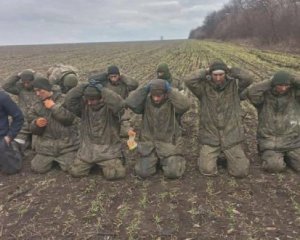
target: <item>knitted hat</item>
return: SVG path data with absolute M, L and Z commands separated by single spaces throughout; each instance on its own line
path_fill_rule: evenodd
M 34 79 L 34 75 L 32 71 L 30 70 L 25 70 L 20 74 L 20 78 L 25 81 L 33 81 Z
M 216 60 L 212 62 L 209 67 L 209 71 L 210 75 L 213 71 L 219 70 L 223 70 L 226 74 L 228 71 L 229 70 L 227 65 L 221 60 Z
M 153 79 L 155 80 L 151 80 L 150 87 L 150 91 L 151 95 L 162 94 L 166 92 L 166 88 L 165 87 L 166 83 L 165 80 L 159 79 Z
M 120 72 L 118 67 L 114 65 L 112 65 L 108 67 L 107 72 L 108 75 L 112 74 L 116 74 L 120 75 Z
M 32 84 L 34 88 L 41 89 L 48 91 L 51 91 L 52 90 L 52 86 L 47 78 L 40 76 L 39 76 L 35 78 Z
M 276 72 L 273 77 L 271 82 L 271 86 L 273 87 L 277 85 L 290 85 L 293 78 L 292 75 L 291 75 L 287 72 L 281 70 L 281 71 Z
M 87 86 L 85 90 L 84 91 L 84 96 L 88 98 L 91 97 L 91 98 L 94 97 L 101 97 L 101 93 L 96 87 L 92 86 Z

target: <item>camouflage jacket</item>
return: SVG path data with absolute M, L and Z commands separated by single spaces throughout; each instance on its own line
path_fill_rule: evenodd
M 29 110 L 37 100 L 36 94 L 35 93 L 33 89 L 29 90 L 23 87 L 22 83 L 20 81 L 20 77 L 16 74 L 6 80 L 6 81 L 2 86 L 4 90 L 11 94 L 19 96 L 18 97 L 18 104 L 23 113 L 26 121 L 28 119 L 27 114 Z
M 72 66 L 68 65 L 56 64 L 48 69 L 47 73 L 47 77 L 52 85 L 60 85 L 62 84 L 62 80 L 64 76 L 71 73 L 76 75 L 77 77 L 78 75 L 78 69 Z
M 30 127 L 32 134 L 37 135 L 35 149 L 38 154 L 53 156 L 58 156 L 72 151 L 76 151 L 79 147 L 79 143 L 78 128 L 76 122 L 76 116 L 64 107 L 63 106 L 64 97 L 59 93 L 54 93 L 52 98 L 55 103 L 54 107 L 50 109 L 46 109 L 42 101 L 37 101 L 30 109 L 28 113 L 28 117 L 31 123 Z M 38 127 L 36 124 L 36 120 L 41 117 L 46 118 L 48 123 L 46 127 Z
M 294 149 L 300 147 L 300 84 L 292 87 L 286 95 L 280 96 L 274 92 L 271 86 L 271 80 L 267 80 L 253 85 L 247 90 L 247 96 L 252 104 L 255 106 L 258 112 L 258 124 L 257 137 L 260 151 L 269 150 L 285 151 Z
M 185 83 L 187 87 L 198 99 L 200 103 L 200 142 L 203 144 L 213 146 L 219 146 L 223 149 L 227 149 L 242 142 L 244 138 L 243 128 L 241 118 L 241 111 L 239 94 L 248 86 L 252 83 L 252 79 L 245 79 L 241 78 L 239 79 L 226 76 L 225 84 L 221 87 L 215 85 L 209 75 L 206 75 L 205 70 L 198 70 L 185 78 Z
M 177 120 L 177 115 L 182 115 L 189 109 L 190 105 L 188 98 L 173 88 L 168 94 L 167 100 L 159 106 L 153 104 L 150 96 L 147 91 L 147 87 L 143 86 L 134 91 L 125 101 L 127 106 L 134 112 L 138 114 L 143 114 L 142 125 L 139 140 L 138 150 L 142 156 L 146 156 L 150 154 L 153 149 L 155 149 L 159 157 L 166 157 L 174 155 L 182 155 L 182 144 L 181 129 L 179 128 L 179 124 Z
M 68 92 L 66 96 L 65 106 L 76 115 L 81 118 L 80 131 L 81 142 L 78 154 L 80 159 L 86 162 L 95 163 L 106 160 L 122 157 L 121 148 L 121 143 L 119 135 L 120 123 L 120 112 L 123 108 L 124 103 L 122 99 L 119 95 L 107 88 L 103 88 L 101 91 L 103 101 L 98 105 L 96 110 L 91 108 L 90 106 L 86 104 L 83 95 L 84 90 L 87 84 L 81 84 Z

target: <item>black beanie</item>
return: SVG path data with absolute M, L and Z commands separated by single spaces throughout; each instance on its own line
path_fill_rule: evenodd
M 51 91 L 52 90 L 52 86 L 47 78 L 43 77 L 36 77 L 32 84 L 34 88 L 41 89 L 48 91 Z
M 108 75 L 112 74 L 116 74 L 120 75 L 120 72 L 118 67 L 114 65 L 112 65 L 108 67 L 107 72 Z

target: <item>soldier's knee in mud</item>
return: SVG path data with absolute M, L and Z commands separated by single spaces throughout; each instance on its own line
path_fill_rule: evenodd
M 166 178 L 173 179 L 180 178 L 184 173 L 185 169 L 185 165 L 186 161 L 182 158 L 177 158 L 179 159 L 174 159 L 174 160 L 169 162 L 168 165 L 163 167 L 164 175 Z
M 265 172 L 274 173 L 278 173 L 284 171 L 286 168 L 286 164 L 284 162 L 268 161 L 269 162 L 264 161 L 262 165 L 263 170 L 267 171 Z
M 234 177 L 239 178 L 244 178 L 248 176 L 249 172 L 249 167 L 248 167 L 246 168 L 245 168 L 233 171 L 229 171 L 229 174 Z
M 124 166 L 122 165 L 120 165 L 115 167 L 111 166 L 105 167 L 103 169 L 103 174 L 105 179 L 108 180 L 115 180 L 123 178 L 126 176 L 126 170 Z
M 151 171 L 144 169 L 140 168 L 136 166 L 135 169 L 135 174 L 139 177 L 144 179 L 149 177 L 155 174 L 156 173 L 154 173 Z
M 164 176 L 169 179 L 175 179 L 180 178 L 183 174 L 185 172 L 179 169 L 174 169 L 173 171 L 171 170 L 165 170 L 164 172 Z
M 213 166 L 208 164 L 200 163 L 200 160 L 198 163 L 198 168 L 201 174 L 207 176 L 216 176 L 218 174 L 217 165 Z
M 68 170 L 69 174 L 73 177 L 78 178 L 88 176 L 89 172 L 90 171 L 81 171 L 78 169 L 71 166 Z
M 41 174 L 43 174 L 49 172 L 51 169 L 51 167 L 43 168 L 39 168 L 41 167 L 36 166 L 33 164 L 31 164 L 31 170 L 36 173 Z

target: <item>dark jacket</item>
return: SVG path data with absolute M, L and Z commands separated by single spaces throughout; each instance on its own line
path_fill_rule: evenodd
M 3 91 L 0 90 L 0 139 L 6 136 L 8 136 L 12 138 L 12 139 L 16 137 L 22 126 L 24 121 L 24 118 L 22 113 L 20 109 L 16 104 L 10 97 L 10 96 Z M 13 121 L 9 125 L 9 121 L 8 117 L 11 116 Z

